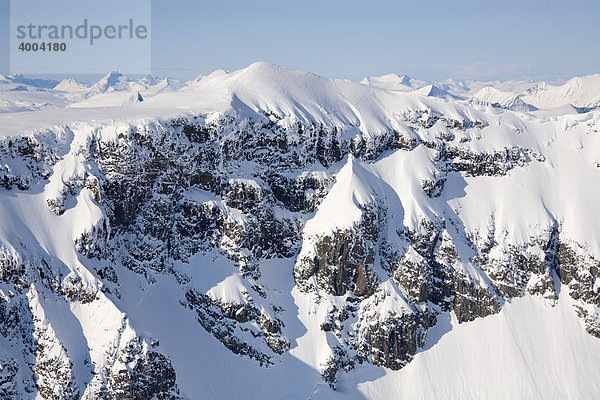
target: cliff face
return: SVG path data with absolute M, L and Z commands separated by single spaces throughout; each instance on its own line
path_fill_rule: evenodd
M 201 339 L 253 363 L 249 368 L 284 369 L 292 356 L 304 361 L 332 388 L 343 371 L 370 364 L 396 370 L 405 367 L 424 346 L 430 330 L 440 317 L 452 312 L 461 324 L 497 313 L 514 297 L 537 296 L 551 307 L 566 289 L 586 330 L 600 339 L 600 258 L 596 232 L 587 228 L 600 221 L 594 207 L 599 201 L 598 191 L 589 187 L 599 176 L 593 153 L 584 149 L 599 144 L 598 113 L 589 113 L 574 120 L 540 121 L 509 112 L 489 115 L 466 107 L 458 116 L 424 106 L 400 111 L 393 129 L 371 131 L 348 125 L 296 119 L 267 110 L 252 112 L 242 109 L 133 124 L 79 124 L 0 141 L 1 218 L 0 241 L 0 317 L 1 351 L 0 392 L 3 398 L 179 398 L 188 394 L 179 385 L 190 386 L 185 347 Z M 188 331 L 189 340 L 177 348 L 168 338 Z

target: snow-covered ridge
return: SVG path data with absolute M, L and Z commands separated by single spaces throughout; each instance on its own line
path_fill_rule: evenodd
M 255 110 L 271 111 L 301 120 L 312 119 L 340 125 L 353 124 L 372 130 L 393 128 L 393 114 L 401 110 L 420 108 L 423 103 L 428 107 L 446 109 L 471 102 L 486 104 L 521 112 L 531 112 L 538 117 L 563 115 L 586 111 L 598 106 L 600 85 L 596 75 L 573 79 L 560 86 L 553 86 L 544 82 L 516 81 L 503 82 L 447 81 L 436 83 L 393 74 L 362 79 L 360 86 L 348 81 L 327 79 L 310 73 L 295 71 L 266 63 L 256 63 L 239 71 L 229 72 L 220 70 L 186 83 L 168 78 L 145 77 L 135 80 L 115 71 L 108 74 L 92 85 L 82 84 L 70 78 L 61 82 L 27 79 L 19 75 L 0 78 L 0 120 L 5 126 L 4 135 L 18 131 L 34 130 L 68 122 L 87 122 L 101 118 L 117 120 L 136 120 L 160 117 L 172 117 L 185 113 L 207 113 L 229 109 L 238 100 Z M 20 111 L 45 111 L 32 118 L 20 112 Z M 448 100 L 452 105 L 440 105 L 435 98 Z M 364 88 L 366 86 L 384 89 L 378 92 Z
M 576 107 L 593 109 L 600 106 L 600 74 L 595 74 L 583 77 L 577 77 L 569 80 L 562 85 L 551 85 L 543 82 L 534 85 L 522 93 L 522 97 L 524 101 L 538 108 L 543 109 L 554 108 L 569 104 Z
M 520 96 L 509 92 L 504 92 L 489 86 L 480 90 L 471 96 L 472 99 L 500 107 L 501 108 L 509 109 L 515 111 L 520 111 L 524 112 L 536 110 L 536 108 L 525 103 Z
M 0 115 L 0 120 L 6 123 L 6 133 L 47 128 L 49 126 L 71 122 L 87 122 L 100 119 L 129 121 L 176 117 L 180 115 L 219 112 L 246 107 L 253 112 L 268 112 L 286 118 L 282 123 L 292 124 L 296 121 L 312 121 L 341 127 L 355 126 L 364 132 L 371 131 L 394 130 L 398 114 L 408 113 L 413 109 L 432 108 L 449 117 L 459 120 L 477 118 L 477 110 L 435 98 L 373 88 L 350 81 L 328 79 L 308 72 L 296 71 L 265 63 L 256 63 L 244 69 L 230 73 L 217 72 L 180 88 L 172 81 L 164 81 L 145 89 L 117 73 L 111 73 L 92 87 L 93 96 L 84 93 L 81 100 L 71 104 L 65 109 L 45 110 L 34 118 L 25 114 L 5 113 Z

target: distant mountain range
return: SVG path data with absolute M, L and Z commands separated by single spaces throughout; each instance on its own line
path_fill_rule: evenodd
M 553 85 L 545 82 L 519 81 L 492 81 L 488 82 L 474 81 L 457 81 L 451 80 L 435 83 L 413 79 L 405 75 L 388 74 L 378 77 L 372 77 L 364 78 L 361 83 L 389 90 L 397 90 L 405 92 L 420 90 L 422 95 L 430 92 L 430 96 L 446 98 L 450 95 L 459 98 L 476 101 L 502 108 L 518 111 L 528 111 L 558 109 L 566 110 L 565 106 L 570 105 L 577 109 L 589 110 L 600 106 L 600 74 L 573 78 L 562 84 Z M 432 85 L 438 90 L 431 91 L 424 88 Z
M 523 112 L 542 110 L 546 113 L 550 110 L 554 113 L 586 111 L 600 106 L 600 74 L 573 78 L 562 84 L 553 85 L 545 82 L 521 81 L 456 81 L 451 79 L 440 82 L 430 82 L 412 78 L 406 75 L 388 74 L 381 76 L 365 78 L 359 83 L 392 91 L 411 92 L 418 95 L 440 98 L 453 101 L 470 101 L 485 105 Z M 60 82 L 46 79 L 30 79 L 20 75 L 0 76 L 0 92 L 33 92 L 46 91 L 48 100 L 41 105 L 34 102 L 28 104 L 29 95 L 5 95 L 0 101 L 0 111 L 36 109 L 47 107 L 71 107 L 84 108 L 100 106 L 105 107 L 115 107 L 149 98 L 161 93 L 180 90 L 220 75 L 228 75 L 227 71 L 220 70 L 206 76 L 200 76 L 193 81 L 183 82 L 169 78 L 159 78 L 148 76 L 138 79 L 132 79 L 116 71 L 111 72 L 93 84 L 85 84 L 70 78 Z

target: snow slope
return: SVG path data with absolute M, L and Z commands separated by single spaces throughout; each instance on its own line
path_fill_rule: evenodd
M 573 313 L 568 296 L 563 296 L 556 307 L 551 307 L 534 298 L 517 299 L 505 306 L 499 314 L 467 324 L 459 324 L 452 315 L 445 316 L 434 329 L 424 351 L 418 354 L 408 366 L 398 372 L 374 371 L 368 368 L 360 367 L 342 380 L 337 393 L 322 391 L 315 395 L 314 399 L 363 398 L 388 398 L 392 395 L 397 398 L 411 398 L 513 399 L 517 398 L 540 399 L 575 399 L 594 398 L 600 389 L 597 377 L 600 373 L 600 343 L 582 331 L 580 322 Z

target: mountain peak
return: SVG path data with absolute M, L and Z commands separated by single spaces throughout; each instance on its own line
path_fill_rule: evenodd
M 449 100 L 460 100 L 461 98 L 457 96 L 453 95 L 446 91 L 433 84 L 430 84 L 415 90 L 414 93 L 430 97 L 434 97 Z
M 89 90 L 89 86 L 83 84 L 72 78 L 68 78 L 61 81 L 58 85 L 54 87 L 54 91 L 55 90 L 66 92 L 78 92 L 85 91 Z
M 403 91 L 406 92 L 421 88 L 431 83 L 425 81 L 414 79 L 407 75 L 399 75 L 394 73 L 390 73 L 380 76 L 367 77 L 360 81 L 363 84 L 377 87 L 389 90 Z
M 111 71 L 94 84 L 90 89 L 91 91 L 96 92 L 103 93 L 109 91 L 113 91 L 118 89 L 118 86 L 124 82 L 128 81 L 128 78 L 118 71 Z

